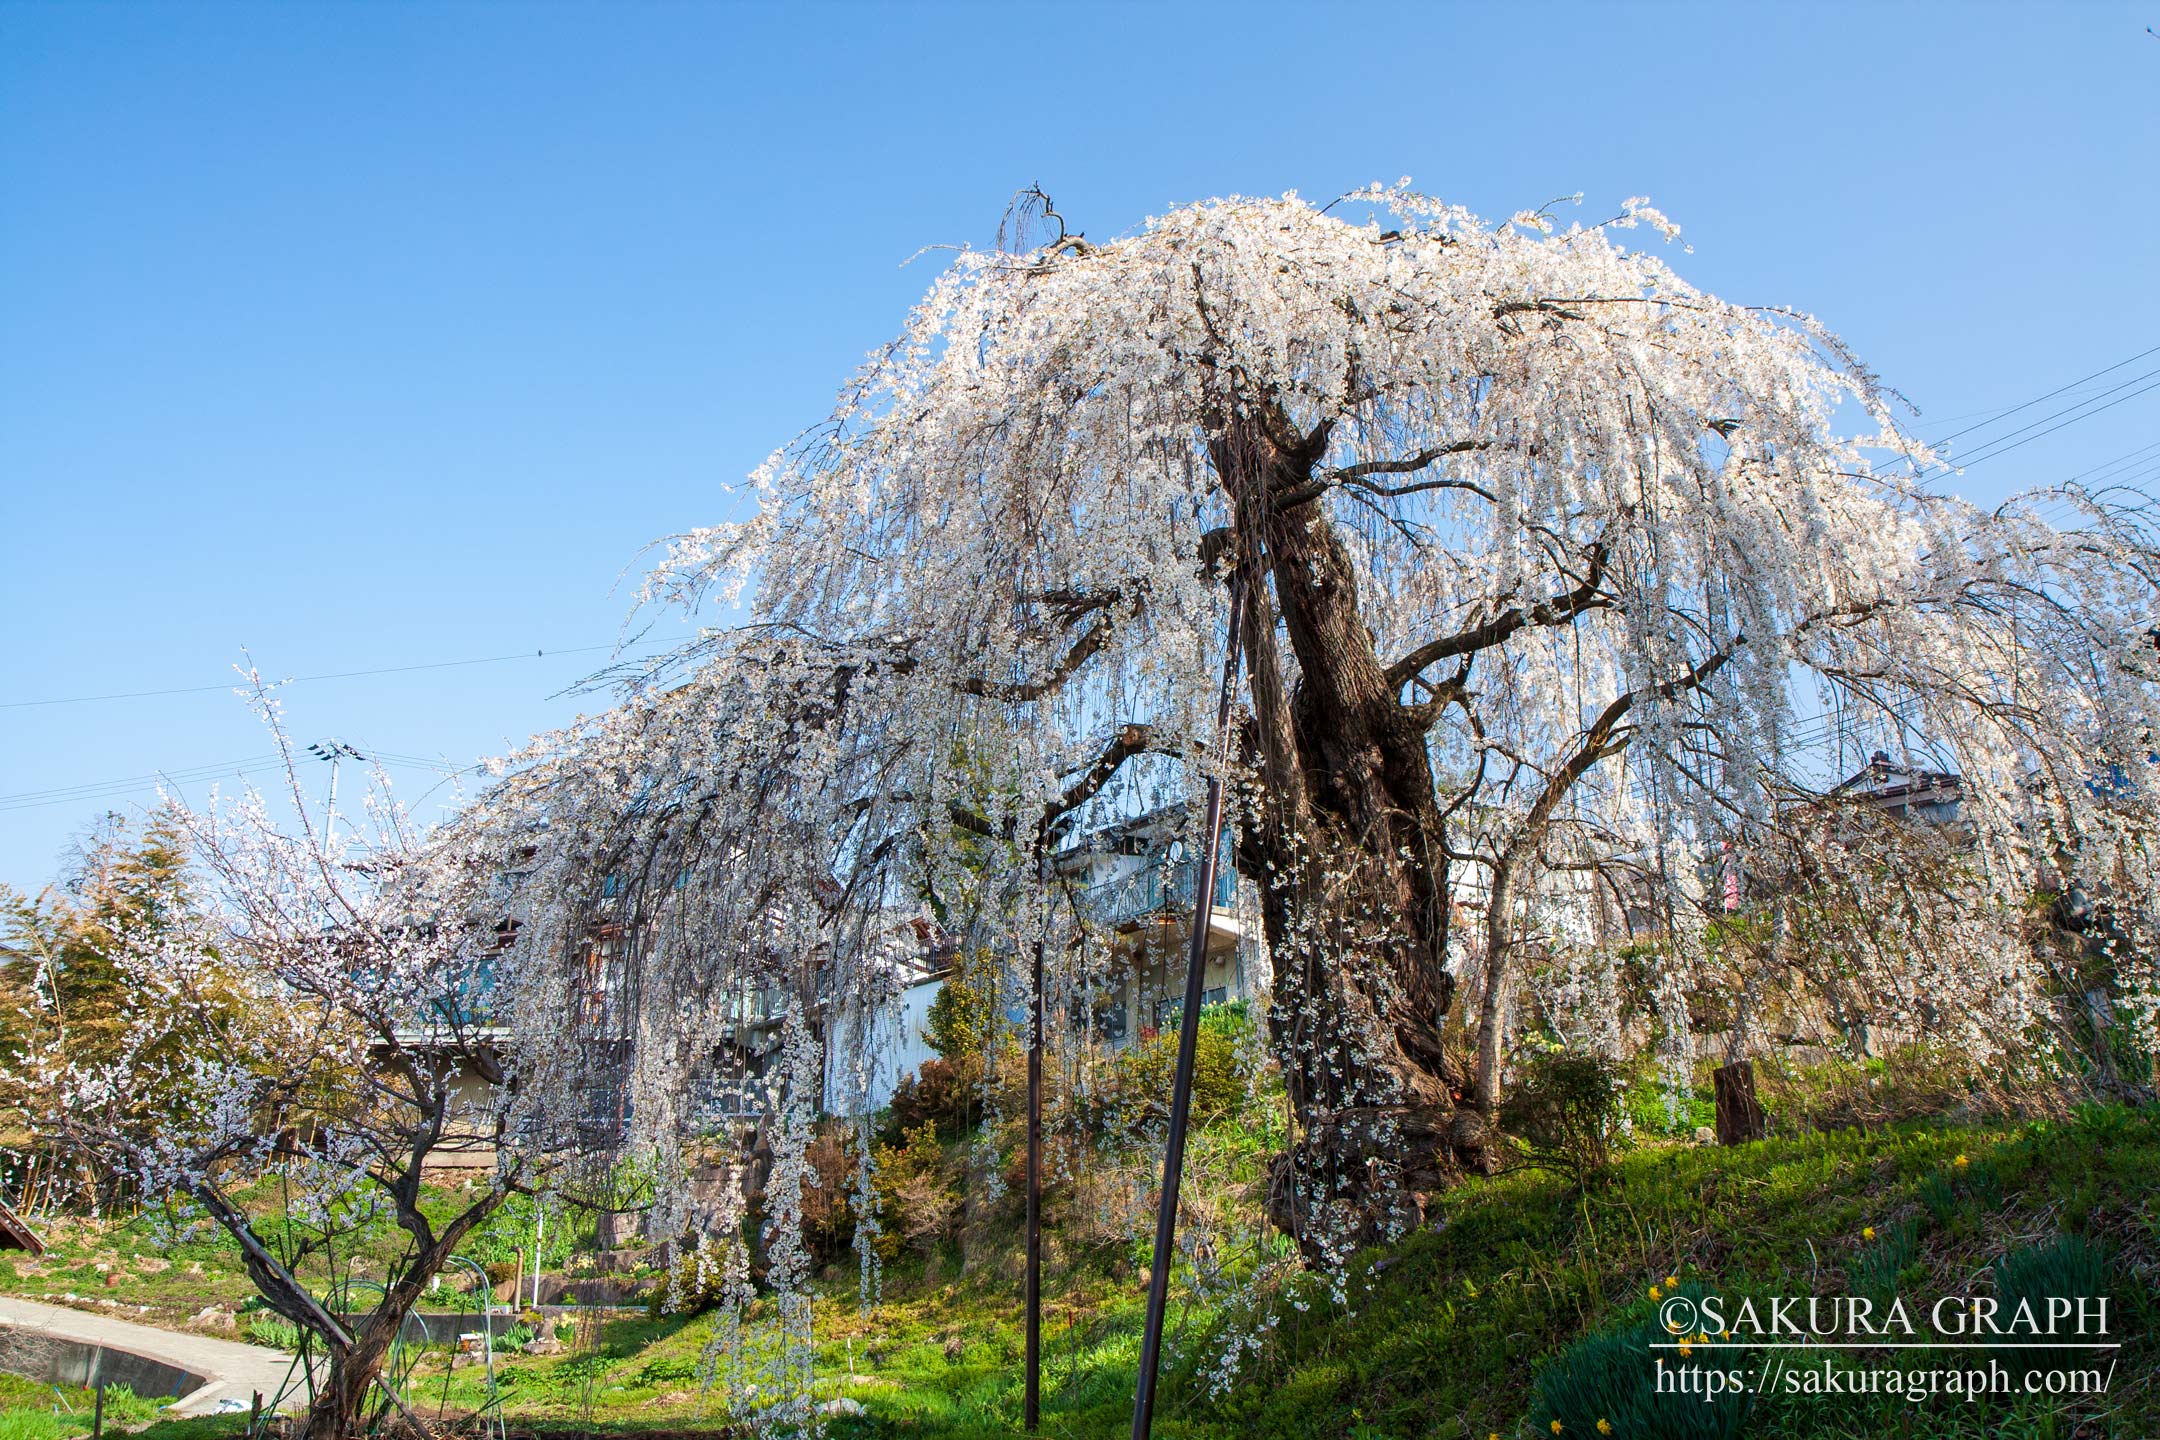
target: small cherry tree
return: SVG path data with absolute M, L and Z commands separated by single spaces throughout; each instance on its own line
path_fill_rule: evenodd
M 405 1404 L 384 1376 L 385 1361 L 406 1316 L 462 1241 L 512 1195 L 555 1182 L 570 1139 L 514 1096 L 526 1068 L 485 1013 L 504 956 L 498 922 L 504 858 L 416 835 L 377 774 L 364 807 L 365 826 L 309 805 L 265 687 L 254 692 L 283 754 L 296 825 L 282 825 L 260 793 L 196 810 L 170 803 L 167 812 L 202 880 L 201 904 L 150 933 L 120 936 L 111 959 L 127 979 L 116 1044 L 91 1057 L 52 1045 L 36 1059 L 46 1132 L 127 1178 L 142 1199 L 185 1223 L 212 1223 L 230 1233 L 265 1304 L 303 1329 L 320 1364 L 305 1434 L 325 1440 L 356 1434 L 367 1411 Z M 387 1219 L 405 1239 L 371 1306 L 358 1303 L 348 1250 L 361 1229 Z M 465 1189 L 427 1188 L 429 1169 L 447 1162 L 478 1179 Z M 487 1081 L 489 1100 L 465 1100 L 471 1079 Z

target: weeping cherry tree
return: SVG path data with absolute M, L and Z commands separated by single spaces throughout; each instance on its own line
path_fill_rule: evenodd
M 590 935 L 623 933 L 639 998 L 618 1049 L 633 1131 L 660 1149 L 709 1120 L 710 1072 L 755 990 L 780 996 L 791 1027 L 894 983 L 884 937 L 965 889 L 982 942 L 1068 964 L 1081 931 L 1040 862 L 1083 806 L 1141 765 L 1199 779 L 1226 764 L 1240 872 L 1255 882 L 1275 979 L 1268 1026 L 1297 1123 L 1269 1208 L 1322 1261 L 1415 1217 L 1421 1197 L 1490 1157 L 1523 952 L 1582 905 L 1564 877 L 1630 863 L 1686 888 L 1702 854 L 1776 820 L 1781 797 L 1823 786 L 1799 725 L 1820 713 L 1854 735 L 1921 735 L 1965 776 L 1980 927 L 2006 934 L 2044 872 L 2104 856 L 2132 910 L 2152 892 L 2144 768 L 2153 717 L 2154 555 L 2141 511 L 2071 492 L 1986 512 L 1906 478 L 1935 462 L 1898 427 L 1891 395 L 1815 320 L 1705 295 L 1632 239 L 1675 234 L 1643 201 L 1587 228 L 1528 212 L 1496 226 L 1403 187 L 1375 187 L 1319 209 L 1293 196 L 1190 204 L 1102 243 L 1072 232 L 1041 202 L 1042 242 L 958 255 L 820 422 L 754 474 L 749 519 L 681 536 L 649 586 L 660 602 L 744 609 L 636 681 L 624 703 L 522 755 L 474 822 L 536 846 L 520 929 L 528 1025 L 558 1026 L 596 986 Z M 1977 945 L 1937 996 L 1981 1043 L 2015 1046 L 2043 1000 L 2012 944 Z M 1244 636 L 1236 735 L 1226 762 L 1209 746 L 1233 599 Z M 819 1104 L 811 1066 L 769 1068 L 793 1107 Z M 801 1185 L 800 1155 L 779 1154 L 772 1185 Z

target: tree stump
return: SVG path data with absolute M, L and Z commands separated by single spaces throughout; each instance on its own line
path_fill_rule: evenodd
M 1720 1067 L 1713 1074 L 1716 1113 L 1715 1125 L 1718 1142 L 1722 1145 L 1731 1145 L 1764 1138 L 1767 1132 L 1766 1119 L 1756 1092 L 1755 1076 L 1751 1060 L 1742 1059 Z

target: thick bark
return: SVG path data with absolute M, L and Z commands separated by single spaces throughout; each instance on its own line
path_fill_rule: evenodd
M 359 1433 L 360 1420 L 373 1395 L 380 1395 L 385 1403 L 400 1404 L 385 1383 L 384 1366 L 405 1320 L 464 1237 L 498 1207 L 509 1192 L 492 1189 L 436 1234 L 430 1232 L 369 1314 L 350 1333 L 350 1344 L 340 1345 L 316 1327 L 329 1352 L 328 1375 L 306 1417 L 302 1432 L 303 1440 L 344 1440 Z
M 382 1381 L 384 1363 L 409 1313 L 462 1240 L 507 1198 L 508 1191 L 492 1187 L 438 1232 L 418 1209 L 419 1165 L 387 1184 L 402 1227 L 413 1237 L 415 1248 L 372 1311 L 351 1329 L 264 1247 L 245 1212 L 212 1185 L 199 1186 L 197 1193 L 215 1219 L 240 1242 L 249 1276 L 272 1309 L 305 1329 L 328 1358 L 301 1431 L 306 1440 L 343 1440 L 359 1433 L 361 1417 L 373 1394 L 381 1393 L 386 1403 L 397 1403 Z
M 1276 1176 L 1270 1208 L 1312 1250 L 1324 1232 L 1356 1244 L 1415 1211 L 1423 1196 L 1482 1158 L 1481 1128 L 1460 1117 L 1467 1077 L 1441 1041 L 1454 987 L 1446 971 L 1447 864 L 1423 717 L 1400 701 L 1361 612 L 1351 555 L 1318 505 L 1276 503 L 1307 489 L 1326 437 L 1299 437 L 1279 413 L 1232 424 L 1214 447 L 1214 463 L 1237 507 L 1237 556 L 1248 580 L 1252 722 L 1246 741 L 1264 782 L 1245 831 L 1243 869 L 1262 880 L 1263 918 L 1278 972 L 1271 1026 L 1300 1133 Z M 1297 669 L 1294 688 L 1285 683 L 1284 640 Z

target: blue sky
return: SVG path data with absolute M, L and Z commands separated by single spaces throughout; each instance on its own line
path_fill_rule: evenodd
M 1492 216 L 1583 190 L 1587 219 L 1645 193 L 1686 228 L 1688 277 L 1729 297 L 1812 309 L 1923 408 L 1922 434 L 1939 434 L 2160 344 L 2159 6 L 1182 6 L 732 7 L 652 5 L 0 5 L 0 789 L 0 880 L 34 889 L 100 808 L 141 804 L 148 791 L 54 793 L 159 772 L 210 771 L 268 748 L 256 722 L 223 690 L 63 705 L 24 702 L 221 684 L 245 647 L 269 673 L 309 676 L 607 644 L 620 634 L 646 542 L 736 513 L 725 487 L 824 410 L 838 381 L 897 325 L 935 260 L 901 264 L 924 244 L 989 241 L 1013 191 L 1040 182 L 1079 229 L 1111 235 L 1174 203 L 1228 192 L 1324 195 L 1398 175 Z M 285 692 L 292 734 L 461 765 L 599 703 L 558 693 L 604 657 L 586 652 L 305 683 Z M 2057 479 L 2160 440 L 2159 391 L 1979 465 L 1955 485 L 1982 498 Z M 400 789 L 418 796 L 438 775 L 398 765 Z M 2160 363 L 2154 356 L 2077 393 L 2091 394 Z

